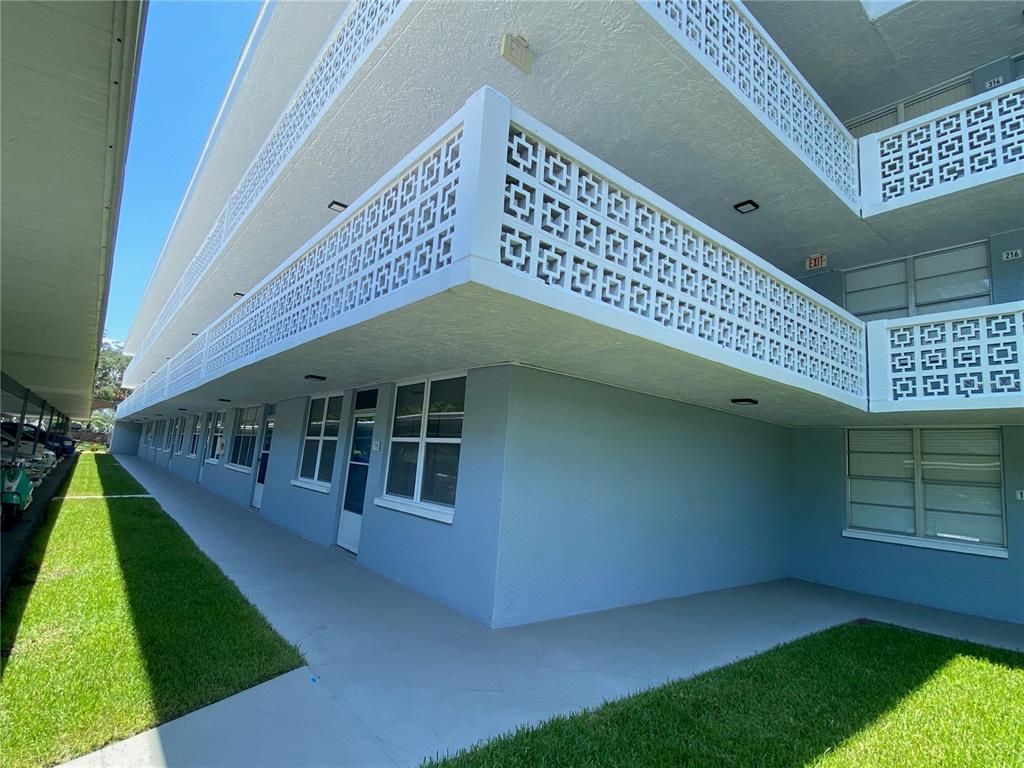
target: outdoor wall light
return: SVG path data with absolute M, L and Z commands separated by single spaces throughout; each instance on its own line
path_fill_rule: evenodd
M 304 379 L 308 380 L 321 381 L 319 382 L 326 381 L 327 377 L 321 375 L 311 374 L 304 375 Z
M 733 404 L 742 405 L 758 405 L 759 401 L 755 399 L 751 398 L 734 398 L 729 401 Z
M 342 212 L 347 209 L 348 205 L 336 200 L 332 200 L 327 207 L 331 210 L 337 212 Z
M 218 398 L 218 401 L 228 403 L 232 401 L 230 399 L 222 398 Z
M 749 200 L 741 201 L 733 206 L 735 210 L 742 214 L 749 213 L 758 210 L 760 206 L 753 199 L 747 199 Z

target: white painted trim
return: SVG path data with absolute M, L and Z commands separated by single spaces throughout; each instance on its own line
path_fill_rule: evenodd
M 222 466 L 226 469 L 246 474 L 251 474 L 253 468 L 231 463 L 227 463 Z
M 1004 559 L 1008 559 L 1008 550 L 999 546 L 964 543 L 923 538 L 907 535 L 891 534 L 880 532 L 847 528 L 842 531 L 842 536 L 848 538 L 874 541 L 929 549 L 940 550 L 964 554 L 971 554 Z
M 389 496 L 374 497 L 373 503 L 377 506 L 421 517 L 450 525 L 453 519 L 454 509 Z
M 290 485 L 325 494 L 330 494 L 332 486 L 328 483 L 324 483 L 303 478 L 295 478 L 290 481 Z

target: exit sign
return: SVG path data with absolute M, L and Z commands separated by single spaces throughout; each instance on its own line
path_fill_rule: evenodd
M 827 266 L 827 255 L 823 254 L 815 254 L 805 259 L 805 269 L 809 271 L 822 268 Z
M 1001 256 L 1002 261 L 1010 261 L 1022 259 L 1024 256 L 1024 249 L 1020 248 L 1015 248 L 1002 251 Z

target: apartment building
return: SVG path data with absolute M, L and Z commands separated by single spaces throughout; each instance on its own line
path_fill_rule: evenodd
M 494 628 L 786 577 L 997 619 L 1024 622 L 1024 17 L 1013 3 L 686 0 L 562 2 L 353 0 L 347 3 L 267 3 L 257 19 L 127 340 L 131 396 L 119 406 L 113 451 L 137 455 Z

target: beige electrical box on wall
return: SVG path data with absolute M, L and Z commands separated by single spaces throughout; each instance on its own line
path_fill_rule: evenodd
M 532 68 L 533 54 L 529 49 L 527 40 L 521 36 L 510 33 L 504 33 L 501 38 L 500 45 L 500 55 L 528 75 Z

